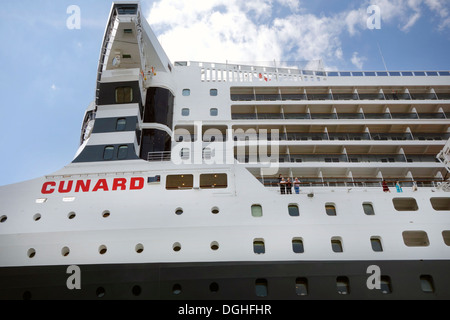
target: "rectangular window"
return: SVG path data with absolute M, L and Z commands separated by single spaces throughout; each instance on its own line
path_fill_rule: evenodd
M 371 241 L 372 250 L 375 252 L 382 252 L 383 250 L 381 242 L 381 239 L 378 237 L 377 237 L 373 236 L 375 237 L 371 237 L 370 241 Z
M 336 216 L 336 209 L 335 205 L 331 203 L 328 203 L 325 205 L 326 213 L 328 216 Z
M 420 278 L 421 288 L 423 292 L 429 293 L 433 293 L 434 291 L 434 284 L 433 279 L 431 275 L 421 275 Z
M 262 207 L 261 205 L 252 205 L 251 210 L 252 216 L 255 217 L 261 217 L 263 216 Z
M 210 92 L 210 96 L 217 96 L 218 94 L 218 90 L 216 89 L 211 89 Z
M 373 210 L 373 205 L 370 203 L 363 203 L 363 209 L 365 214 L 368 215 L 375 215 L 374 208 Z
M 340 294 L 345 295 L 350 293 L 350 289 L 349 280 L 347 277 L 341 276 L 337 278 L 336 282 L 337 288 L 337 292 Z
M 116 131 L 125 131 L 127 122 L 125 118 L 119 118 L 116 123 Z
M 450 246 L 450 230 L 444 230 L 442 233 L 443 238 L 444 242 L 447 246 Z
M 185 189 L 189 189 L 193 188 L 193 175 L 168 175 L 166 179 L 166 189 L 171 190 Z
M 397 211 L 416 211 L 418 210 L 418 206 L 416 200 L 413 198 L 394 198 L 393 201 L 394 206 Z
M 303 242 L 302 238 L 293 238 L 292 241 L 292 249 L 294 253 L 304 253 L 304 249 Z
M 218 116 L 218 109 L 216 108 L 211 108 L 210 111 L 210 116 Z
M 183 108 L 182 111 L 182 116 L 189 116 L 190 113 L 190 109 L 188 108 Z
M 268 284 L 266 279 L 257 279 L 255 282 L 255 290 L 256 296 L 261 297 L 266 297 L 268 294 Z
M 201 175 L 200 176 L 200 188 L 205 189 L 209 189 L 226 188 L 228 187 L 227 176 L 227 174 L 203 174 Z
M 333 252 L 337 253 L 341 253 L 343 252 L 342 239 L 339 237 L 333 237 L 331 240 L 331 244 Z
M 421 247 L 428 246 L 429 244 L 429 240 L 426 232 L 422 231 L 404 231 L 402 234 L 405 245 L 409 247 Z
M 308 283 L 307 278 L 303 278 L 303 277 L 301 278 L 297 278 L 295 287 L 296 289 L 296 294 L 300 296 L 303 296 L 308 295 Z
M 430 201 L 434 210 L 441 211 L 445 211 L 450 210 L 450 198 L 438 197 L 440 198 L 431 198 Z
M 122 160 L 127 159 L 128 153 L 128 146 L 126 145 L 122 146 L 120 146 L 118 150 L 118 154 L 117 156 L 118 160 Z
M 116 103 L 120 104 L 127 103 L 131 103 L 133 100 L 133 88 L 131 87 L 117 87 L 115 93 L 115 99 Z
M 391 281 L 389 276 L 381 276 L 380 279 L 380 289 L 383 294 L 388 294 L 392 293 Z
M 294 204 L 290 204 L 288 207 L 288 209 L 289 215 L 294 217 L 295 216 L 299 216 L 299 210 L 298 205 Z
M 258 238 L 259 239 L 254 239 L 253 244 L 253 250 L 255 254 L 264 254 L 265 252 L 265 248 L 264 239 Z
M 112 160 L 114 155 L 114 150 L 115 150 L 114 146 L 107 146 L 106 148 L 105 146 L 103 157 L 104 160 Z
M 190 96 L 191 91 L 189 90 L 191 89 L 183 89 L 182 94 L 184 96 Z

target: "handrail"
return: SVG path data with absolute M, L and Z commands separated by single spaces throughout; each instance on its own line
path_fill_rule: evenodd
M 147 161 L 157 161 L 161 162 L 166 161 L 171 161 L 171 153 L 170 151 L 168 152 L 149 152 L 147 156 Z

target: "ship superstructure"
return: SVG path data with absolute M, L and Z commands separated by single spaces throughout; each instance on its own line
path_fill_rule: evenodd
M 450 136 L 450 71 L 346 72 L 199 62 L 171 62 L 141 13 L 139 2 L 113 3 L 101 50 L 94 102 L 88 107 L 83 122 L 79 148 L 72 163 L 58 171 L 38 179 L 0 188 L 0 299 L 130 299 L 450 299 L 450 196 L 447 186 L 446 144 Z M 69 266 L 79 267 L 81 277 L 81 290 L 67 284 Z M 280 188 L 280 182 L 290 179 L 292 188 Z

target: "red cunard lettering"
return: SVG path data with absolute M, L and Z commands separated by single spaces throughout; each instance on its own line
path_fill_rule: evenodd
M 126 184 L 127 180 L 124 178 L 115 178 L 113 182 L 113 186 L 112 190 L 115 191 L 119 189 L 120 187 L 120 190 L 126 190 Z
M 60 181 L 60 182 L 58 190 L 59 193 L 68 193 L 72 190 L 73 182 L 74 181 L 68 181 L 67 187 L 65 187 L 65 181 Z
M 42 188 L 41 191 L 42 194 L 52 194 L 54 192 L 54 188 L 56 186 L 56 182 L 48 182 L 44 183 Z M 53 188 L 49 188 L 52 187 L 53 187 Z
M 105 179 L 100 179 L 97 183 L 92 191 L 92 192 L 96 192 L 100 189 L 104 190 L 105 191 L 109 191 L 107 183 L 107 180 Z
M 145 180 L 143 179 L 145 178 L 132 178 L 130 184 L 130 190 L 139 190 L 143 189 Z
M 80 189 L 83 192 L 89 192 L 91 181 L 91 180 L 84 181 L 82 180 L 78 180 L 76 184 L 75 191 L 76 193 L 80 192 Z
M 124 191 L 128 189 L 131 190 L 142 190 L 145 185 L 145 179 L 141 177 L 135 177 L 130 179 L 129 186 L 127 178 L 115 178 L 112 182 L 112 188 L 108 185 L 108 181 L 105 179 L 101 179 L 97 181 L 92 189 L 90 188 L 93 184 L 91 179 L 85 180 L 79 180 L 75 181 L 71 180 L 65 181 L 60 181 L 59 183 L 52 181 L 44 183 L 41 190 L 41 194 L 52 194 L 56 191 L 62 194 L 66 194 L 71 192 L 80 193 L 104 191 Z

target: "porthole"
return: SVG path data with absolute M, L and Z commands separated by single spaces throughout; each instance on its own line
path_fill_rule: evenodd
M 74 212 L 70 212 L 68 215 L 68 219 L 72 220 L 73 219 L 76 217 L 76 213 Z
M 0 223 L 2 223 L 6 222 L 7 218 L 7 216 L 6 215 L 2 215 L 0 218 Z
M 133 286 L 132 290 L 132 294 L 135 296 L 137 296 L 141 295 L 142 290 L 140 286 L 138 285 L 134 285 L 136 286 Z
M 181 250 L 181 244 L 179 242 L 175 242 L 177 243 L 174 243 L 172 249 L 173 247 L 173 251 L 178 252 Z
M 34 221 L 39 221 L 41 218 L 41 214 L 38 213 L 34 215 L 33 218 Z
M 175 214 L 178 215 L 184 214 L 182 213 L 184 212 L 182 208 L 178 208 L 175 210 Z
M 136 253 L 142 253 L 144 250 L 144 246 L 140 243 L 136 245 L 135 248 Z
M 212 242 L 211 242 L 210 246 L 211 250 L 215 251 L 219 249 L 219 245 L 218 242 L 214 241 Z
M 105 296 L 106 292 L 106 290 L 102 287 L 98 287 L 96 291 L 96 296 L 99 298 L 103 298 Z
M 30 258 L 34 258 L 36 254 L 36 250 L 34 248 L 30 248 L 27 252 L 27 256 Z
M 216 282 L 212 282 L 214 283 L 211 283 L 209 287 L 210 291 L 210 292 L 215 293 L 219 291 L 219 286 Z
M 98 250 L 99 254 L 103 255 L 106 254 L 107 250 L 107 247 L 105 245 L 101 245 Z
M 218 207 L 214 207 L 211 209 L 211 213 L 214 214 L 218 214 L 219 212 L 219 208 Z
M 182 290 L 181 285 L 177 284 L 175 284 L 172 288 L 172 290 L 173 294 L 177 295 L 181 294 Z
M 104 212 L 103 210 L 102 217 L 104 218 L 108 218 L 110 215 L 110 211 L 106 210 Z
M 65 248 L 62 248 L 61 253 L 63 257 L 65 257 L 69 255 L 70 251 L 71 250 L 67 247 L 63 247 Z

